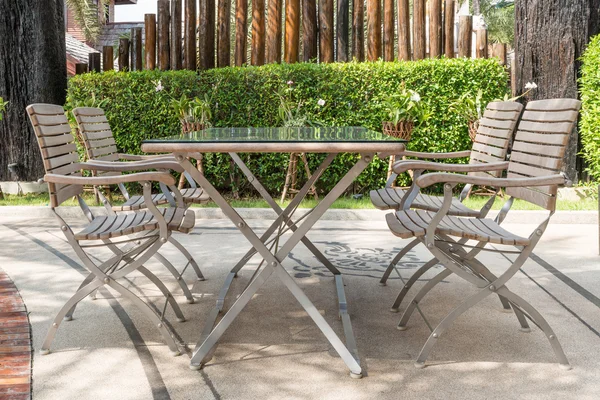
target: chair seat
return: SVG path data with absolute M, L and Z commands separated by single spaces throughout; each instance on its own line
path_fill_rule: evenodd
M 115 216 L 100 216 L 91 221 L 83 230 L 74 235 L 76 240 L 93 240 L 108 239 L 132 234 L 137 232 L 154 230 L 159 228 L 158 223 L 152 214 L 149 210 L 142 210 L 131 213 L 122 213 Z M 168 225 L 168 230 L 189 233 L 193 228 L 195 224 L 195 214 L 192 210 L 188 211 L 183 208 L 165 208 L 158 210 L 163 214 Z
M 181 193 L 186 204 L 190 204 L 192 203 L 196 204 L 208 202 L 210 199 L 209 195 L 201 188 L 189 188 L 187 189 L 182 189 Z M 119 206 L 114 206 L 111 208 L 115 211 L 133 211 L 145 208 L 144 199 L 140 194 L 139 196 L 133 196 L 123 204 Z M 168 200 L 164 194 L 165 193 L 159 193 L 152 196 L 154 204 L 159 205 L 168 204 Z
M 380 210 L 399 209 L 401 201 L 408 191 L 400 188 L 383 188 L 376 190 L 371 190 L 370 197 L 373 205 Z M 440 209 L 443 202 L 443 197 L 427 195 L 419 193 L 411 205 L 411 208 L 437 212 Z M 456 198 L 454 198 L 450 209 L 448 215 L 471 217 L 479 217 L 480 211 L 471 209 L 467 207 Z
M 457 217 L 453 216 L 445 216 L 439 224 L 436 230 L 436 234 L 440 234 L 470 239 L 490 243 L 510 245 L 520 245 L 524 246 L 529 244 L 531 240 L 513 234 L 500 227 L 497 223 L 490 219 Z M 386 215 L 388 226 L 394 235 L 398 236 L 405 239 L 425 236 L 426 228 L 436 214 L 434 212 L 419 210 L 406 210 L 392 213 Z

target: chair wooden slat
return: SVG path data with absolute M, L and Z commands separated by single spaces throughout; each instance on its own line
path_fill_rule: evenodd
M 70 143 L 57 146 L 42 148 L 41 150 L 43 157 L 50 158 L 68 154 L 75 152 L 77 152 L 77 146 L 73 143 Z
M 535 133 L 523 131 L 518 131 L 518 140 L 521 142 L 525 142 L 537 144 L 545 144 L 561 146 L 565 145 L 568 139 L 568 134 L 549 134 Z
M 512 125 L 513 126 L 514 126 L 514 122 L 509 120 L 500 120 L 485 118 L 486 117 L 479 119 L 479 124 L 480 126 L 491 127 L 501 129 L 510 129 Z
M 512 137 L 513 133 L 511 130 L 510 133 L 507 129 L 503 129 L 485 126 L 483 125 L 479 125 L 477 133 L 478 133 L 478 137 L 480 135 L 485 135 L 494 137 L 502 139 L 508 139 Z
M 559 99 L 554 99 L 540 100 L 532 101 L 528 102 L 526 109 L 530 111 L 557 112 L 568 110 L 572 110 L 579 111 L 581 104 L 580 100 L 572 99 L 563 98 Z
M 101 131 L 99 132 L 85 132 L 85 134 L 89 140 L 96 140 L 108 138 L 113 138 L 113 135 L 111 131 Z M 85 131 L 81 131 L 83 136 L 84 132 Z
M 549 169 L 556 170 L 562 165 L 562 160 L 558 158 L 547 157 L 543 155 L 537 155 L 527 154 L 518 152 L 511 155 L 511 161 L 512 161 L 524 164 L 537 165 L 541 167 Z
M 107 123 L 108 121 L 105 115 L 96 115 L 92 116 L 80 115 L 79 117 L 82 122 L 85 123 Z
M 100 157 L 108 155 L 112 155 L 118 153 L 116 146 L 112 146 L 93 148 L 91 150 L 91 154 L 93 155 L 93 159 L 98 160 Z
M 38 142 L 41 148 L 57 146 L 75 142 L 75 138 L 72 134 L 70 130 L 64 134 L 55 136 L 46 136 L 38 137 Z M 39 127 L 42 128 L 44 127 Z
M 478 152 L 481 153 L 485 153 L 496 157 L 500 159 L 500 160 L 504 160 L 507 152 L 505 148 L 500 148 L 476 142 L 474 142 L 472 148 L 473 150 Z
M 51 136 L 59 135 L 63 135 L 67 134 L 72 135 L 71 126 L 66 123 L 65 124 L 53 125 L 36 125 L 42 137 L 48 137 L 49 140 Z
M 79 155 L 76 153 L 71 153 L 57 157 L 44 159 L 44 163 L 45 167 L 49 170 L 58 167 L 71 163 L 78 162 L 79 160 Z
M 535 111 L 526 110 L 522 115 L 521 120 L 527 121 L 546 122 L 569 122 L 577 119 L 578 115 L 578 111 L 574 110 L 564 111 L 557 111 L 552 113 Z
M 556 133 L 569 134 L 573 129 L 574 125 L 569 122 L 556 122 L 556 123 L 525 121 L 521 121 L 519 124 L 519 130 L 537 133 Z
M 503 148 L 507 147 L 508 145 L 508 139 L 503 138 L 499 138 L 482 135 L 477 135 L 475 139 L 475 143 L 479 143 L 498 147 Z

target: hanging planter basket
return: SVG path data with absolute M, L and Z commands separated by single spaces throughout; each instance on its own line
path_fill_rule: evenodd
M 410 140 L 411 136 L 414 126 L 414 121 L 409 121 L 403 120 L 395 124 L 389 121 L 383 122 L 383 133 L 390 136 L 406 140 Z
M 479 125 L 479 120 L 474 120 L 476 121 L 469 121 L 468 125 L 469 135 L 471 140 L 474 141 L 477 134 L 478 129 Z
M 204 130 L 204 124 L 196 122 L 191 122 L 183 120 L 181 120 L 182 129 L 182 133 L 185 134 L 191 132 Z

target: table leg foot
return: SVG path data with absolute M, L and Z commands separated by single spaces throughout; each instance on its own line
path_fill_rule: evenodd
M 421 369 L 425 368 L 425 363 L 423 362 L 424 363 L 419 362 L 415 362 L 414 366 L 416 367 L 414 368 Z
M 387 286 L 386 282 L 379 282 L 379 286 Z
M 201 370 L 203 366 L 203 364 L 198 364 L 190 363 L 189 365 L 189 369 L 192 370 Z
M 362 373 L 356 373 L 350 372 L 350 377 L 354 379 L 360 379 L 364 376 L 363 375 Z
M 394 313 L 398 313 L 399 311 L 399 309 L 397 308 L 392 308 L 391 307 L 390 312 Z

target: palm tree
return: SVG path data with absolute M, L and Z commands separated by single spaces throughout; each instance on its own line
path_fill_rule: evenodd
M 109 0 L 65 0 L 68 8 L 73 12 L 75 20 L 80 26 L 87 41 L 94 44 L 101 32 L 101 25 L 104 24 L 106 16 L 106 11 L 109 4 Z

